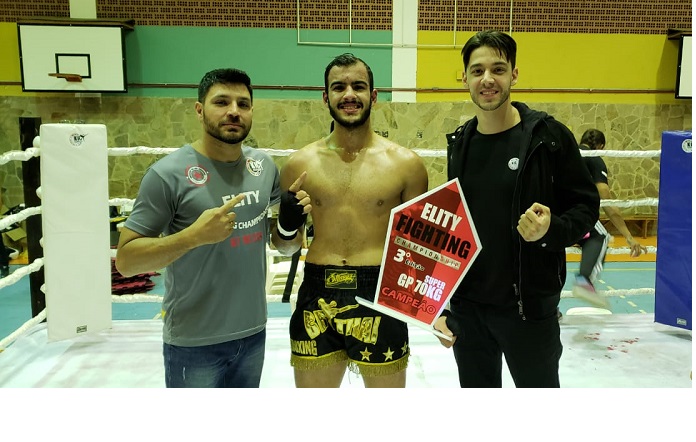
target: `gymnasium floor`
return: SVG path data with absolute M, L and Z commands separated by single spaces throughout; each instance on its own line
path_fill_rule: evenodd
M 692 367 L 691 331 L 654 323 L 654 295 L 610 296 L 612 314 L 572 314 L 588 305 L 574 298 L 562 298 L 560 307 L 564 315 L 561 329 L 564 348 L 560 371 L 563 388 L 596 387 L 606 388 L 633 387 L 690 388 L 692 383 L 689 377 Z M 163 372 L 161 356 L 161 321 L 157 319 L 159 303 L 113 303 L 113 328 L 97 334 L 59 342 L 48 343 L 45 324 L 39 324 L 25 333 L 0 354 L 0 387 L 65 387 L 142 388 L 163 387 Z M 417 327 L 410 326 L 412 355 L 407 376 L 407 386 L 414 388 L 454 388 L 458 386 L 455 363 L 450 351 L 441 346 L 433 335 Z M 294 386 L 289 359 L 287 331 L 291 305 L 272 301 L 268 306 L 269 314 L 266 360 L 261 388 L 290 388 Z M 598 288 L 602 290 L 655 287 L 655 261 L 623 260 L 613 257 L 606 263 Z M 28 277 L 0 290 L 0 340 L 12 333 L 30 318 Z M 363 388 L 361 378 L 348 372 L 342 385 L 347 388 Z M 577 262 L 569 262 L 566 290 L 570 290 Z M 148 294 L 163 294 L 162 276 L 152 278 L 156 285 Z M 504 369 L 503 387 L 515 387 Z

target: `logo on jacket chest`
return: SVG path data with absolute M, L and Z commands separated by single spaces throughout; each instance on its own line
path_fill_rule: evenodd
M 518 169 L 519 165 L 519 158 L 511 158 L 508 162 L 508 167 L 509 169 L 514 171 Z

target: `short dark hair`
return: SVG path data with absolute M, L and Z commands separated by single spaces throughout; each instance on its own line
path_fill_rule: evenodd
M 597 129 L 589 129 L 584 132 L 581 138 L 580 144 L 588 146 L 592 150 L 596 150 L 599 145 L 606 145 L 605 134 L 604 136 L 603 132 Z
M 494 49 L 504 58 L 510 63 L 513 69 L 516 65 L 516 56 L 517 46 L 515 41 L 511 36 L 500 31 L 490 30 L 484 30 L 477 33 L 468 40 L 462 49 L 461 53 L 463 60 L 465 71 L 469 64 L 471 53 L 476 49 L 483 47 L 489 47 Z
M 332 68 L 336 66 L 343 67 L 351 66 L 357 63 L 362 63 L 365 67 L 367 71 L 369 80 L 369 89 L 371 93 L 374 88 L 374 83 L 373 74 L 368 64 L 363 60 L 355 56 L 351 53 L 344 53 L 334 58 L 327 66 L 325 70 L 324 78 L 325 82 L 325 92 L 329 93 L 328 92 L 328 79 L 329 73 Z
M 253 103 L 253 91 L 250 78 L 247 73 L 241 70 L 232 68 L 224 68 L 222 69 L 217 69 L 207 72 L 200 81 L 198 89 L 198 100 L 200 103 L 204 103 L 205 98 L 211 87 L 217 84 L 244 84 L 248 90 Z

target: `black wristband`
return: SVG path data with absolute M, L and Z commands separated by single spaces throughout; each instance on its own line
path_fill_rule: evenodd
M 298 229 L 293 230 L 295 231 L 290 232 L 286 231 L 281 227 L 279 223 L 276 226 L 276 230 L 278 235 L 281 239 L 286 240 L 286 241 L 294 239 L 297 235 L 298 231 Z
M 296 197 L 294 192 L 287 191 L 281 194 L 281 199 L 278 220 L 278 228 L 281 238 L 285 239 L 282 234 L 281 229 L 287 233 L 291 233 L 301 227 L 305 222 L 306 218 L 306 214 L 304 214 L 304 207 L 299 204 L 299 201 Z

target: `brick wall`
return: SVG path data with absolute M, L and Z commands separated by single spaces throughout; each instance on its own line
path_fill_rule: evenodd
M 295 28 L 299 17 L 301 29 L 325 29 L 329 30 L 348 29 L 349 25 L 355 30 L 392 30 L 392 0 L 353 0 L 351 13 L 348 0 L 323 0 L 301 1 L 298 12 L 296 0 L 226 1 L 110 0 L 97 0 L 97 18 L 135 19 L 136 25 L 271 28 Z M 579 0 L 547 1 L 513 0 L 512 21 L 513 32 L 664 34 L 671 28 L 691 28 L 692 8 L 690 0 Z M 444 31 L 454 30 L 456 4 L 456 26 L 458 31 L 476 31 L 487 28 L 508 30 L 510 26 L 510 0 L 419 0 L 419 30 Z M 15 21 L 19 18 L 38 17 L 69 17 L 69 0 L 0 0 L 0 21 Z

